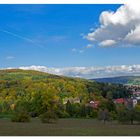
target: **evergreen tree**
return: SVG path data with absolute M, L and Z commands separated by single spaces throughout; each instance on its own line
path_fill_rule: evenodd
M 66 111 L 70 116 L 74 115 L 72 113 L 72 105 L 70 101 L 68 100 L 66 104 Z

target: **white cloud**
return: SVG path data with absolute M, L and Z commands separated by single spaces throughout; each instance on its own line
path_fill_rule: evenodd
M 16 58 L 13 56 L 8 56 L 4 59 L 9 60 Z
M 85 48 L 89 49 L 94 47 L 93 46 L 92 44 L 88 44 Z
M 88 49 L 90 49 L 94 47 L 93 44 L 89 44 L 84 47 L 78 48 L 79 49 L 74 48 L 71 50 L 72 52 L 83 53 Z
M 115 12 L 113 11 L 103 11 L 100 16 L 100 18 L 99 16 L 100 26 L 94 30 L 94 31 L 87 34 L 86 39 L 90 40 L 88 41 L 96 42 L 99 44 L 101 43 L 99 42 L 103 42 L 107 40 L 112 40 L 115 42 L 116 46 L 117 44 L 121 46 L 124 44 L 127 45 L 140 45 L 139 37 L 137 36 L 140 36 L 140 5 L 130 3 L 132 4 L 128 4 L 120 6 Z M 114 45 L 114 44 L 115 43 L 111 44 Z M 108 45 L 107 46 L 108 48 Z
M 99 42 L 99 46 L 105 47 L 109 47 L 112 46 L 116 44 L 116 41 L 112 40 L 106 40 L 102 41 L 100 44 Z
M 133 30 L 129 33 L 127 35 L 124 40 L 126 41 L 137 45 L 138 44 L 140 44 L 140 25 L 138 26 Z
M 59 75 L 61 75 L 75 77 L 88 78 L 86 79 L 97 78 L 108 77 L 123 76 L 136 75 L 140 75 L 140 65 L 122 65 L 118 66 L 114 66 L 98 67 L 73 67 L 57 68 L 49 68 L 45 66 L 30 66 L 26 67 L 26 66 L 19 67 L 19 69 L 30 70 L 35 70 L 49 73 Z
M 79 53 L 84 53 L 84 52 L 83 48 L 82 50 L 79 50 Z
M 77 50 L 78 49 L 74 48 L 73 47 L 72 52 L 76 52 Z

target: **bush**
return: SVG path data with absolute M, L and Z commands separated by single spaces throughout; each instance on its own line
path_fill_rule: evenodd
M 69 118 L 71 116 L 65 111 L 61 111 L 60 109 L 57 113 L 57 116 L 60 118 Z
M 116 120 L 117 118 L 117 113 L 114 111 L 113 111 L 109 112 L 110 121 L 111 120 Z
M 29 112 L 29 115 L 32 117 L 37 117 L 39 115 L 35 112 Z
M 120 123 L 124 124 L 128 124 L 130 120 L 130 117 L 128 113 L 129 110 L 125 109 L 123 110 L 118 111 L 118 118 L 117 118 Z
M 98 118 L 98 111 L 97 110 L 93 110 L 90 115 L 90 117 L 96 119 L 94 118 Z
M 55 123 L 56 122 L 58 118 L 56 113 L 52 111 L 48 111 L 46 112 L 41 115 L 40 116 L 41 122 L 44 123 Z
M 26 113 L 14 113 L 11 119 L 12 122 L 29 122 L 30 120 L 30 116 Z

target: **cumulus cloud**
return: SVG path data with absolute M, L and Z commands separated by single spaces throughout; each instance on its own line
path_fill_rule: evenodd
M 100 26 L 93 31 L 87 34 L 86 39 L 93 42 L 97 42 L 98 45 L 102 46 L 102 45 L 106 47 L 114 45 L 121 45 L 119 46 L 128 45 L 132 45 L 132 46 L 136 45 L 140 45 L 140 6 L 136 4 L 131 4 L 133 3 L 129 4 L 128 4 L 120 6 L 116 11 L 103 11 L 100 16 L 99 18 L 100 24 Z
M 128 34 L 125 38 L 124 40 L 126 41 L 137 45 L 138 44 L 139 46 L 140 42 L 140 25 L 136 27 L 135 30 L 133 30 L 129 33 Z
M 52 74 L 68 76 L 73 77 L 79 77 L 88 79 L 95 78 L 109 77 L 122 76 L 139 75 L 140 75 L 140 65 L 122 65 L 118 66 L 114 66 L 98 67 L 73 67 L 57 68 L 49 68 L 45 66 L 25 66 L 19 67 L 19 69 L 30 70 L 35 70 L 45 72 Z
M 99 42 L 99 46 L 105 47 L 109 47 L 112 46 L 116 44 L 116 41 L 112 40 L 106 40 L 102 41 L 100 44 Z

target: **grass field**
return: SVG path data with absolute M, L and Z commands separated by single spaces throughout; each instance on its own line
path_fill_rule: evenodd
M 102 122 L 96 120 L 88 119 L 62 119 L 58 120 L 58 122 L 54 124 L 44 124 L 40 122 L 41 121 L 37 119 L 33 119 L 31 122 L 27 123 L 16 123 L 12 122 L 8 119 L 0 119 L 0 136 L 140 136 L 140 125 L 121 125 L 116 122 L 108 122 L 105 124 Z

